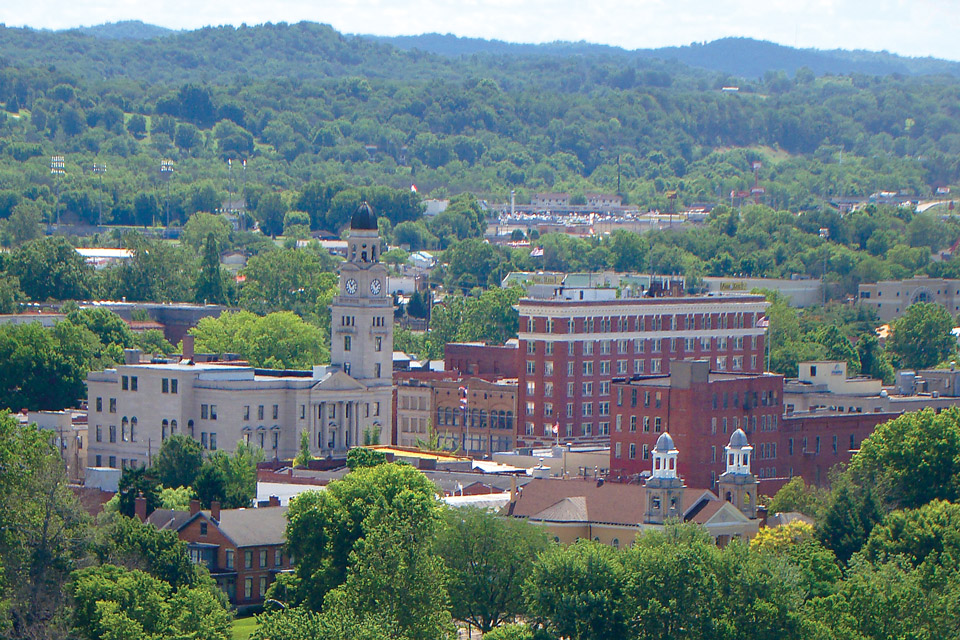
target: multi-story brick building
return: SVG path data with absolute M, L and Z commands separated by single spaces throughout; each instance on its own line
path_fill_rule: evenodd
M 476 458 L 513 449 L 515 442 L 515 426 L 517 383 L 515 378 L 486 379 L 473 376 L 462 376 L 455 372 L 398 372 L 394 374 L 396 395 L 394 420 L 397 426 L 397 442 L 402 446 L 416 446 L 418 440 L 426 442 L 431 435 L 439 439 L 439 445 L 445 449 L 462 451 Z
M 807 483 L 823 486 L 829 482 L 829 471 L 838 464 L 848 462 L 859 449 L 864 439 L 870 436 L 878 425 L 898 417 L 901 412 L 844 413 L 814 411 L 790 414 L 783 417 L 779 431 L 780 441 L 778 457 L 767 462 L 773 472 L 767 477 L 785 477 L 802 476 Z
M 518 377 L 519 360 L 518 356 L 519 352 L 514 340 L 505 345 L 490 345 L 482 343 L 446 343 L 444 350 L 444 366 L 447 371 L 456 371 L 464 375 L 514 378 Z
M 145 520 L 161 529 L 172 530 L 186 543 L 192 560 L 207 567 L 212 576 L 234 606 L 243 609 L 262 605 L 266 591 L 279 573 L 290 570 L 292 565 L 285 551 L 286 507 L 274 506 L 251 509 L 220 509 L 218 503 L 214 503 L 210 511 L 201 511 L 199 501 L 192 501 L 189 511 L 157 509 Z M 145 503 L 140 508 L 145 510 Z
M 780 441 L 779 431 L 783 410 L 782 397 L 783 377 L 777 374 L 755 373 L 711 372 L 709 360 L 672 362 L 670 375 L 635 380 L 615 379 L 612 384 L 611 421 L 611 474 L 623 479 L 640 475 L 650 469 L 650 455 L 661 433 L 669 432 L 684 456 L 680 460 L 679 472 L 691 486 L 716 489 L 718 477 L 724 472 L 724 447 L 738 427 L 749 435 L 754 451 L 755 471 L 761 478 L 777 474 L 771 461 L 777 458 Z
M 613 399 L 611 384 L 614 377 L 643 377 L 669 374 L 670 360 L 704 359 L 718 372 L 759 373 L 763 370 L 765 328 L 761 322 L 768 304 L 761 295 L 641 297 L 616 298 L 616 290 L 559 288 L 544 298 L 527 298 L 520 300 L 519 370 L 517 439 L 521 445 L 539 445 L 554 441 L 553 425 L 557 425 L 559 439 L 570 442 L 609 442 Z

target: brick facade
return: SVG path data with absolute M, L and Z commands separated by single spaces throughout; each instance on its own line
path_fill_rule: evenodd
M 671 360 L 708 359 L 711 369 L 739 373 L 759 373 L 763 371 L 765 328 L 758 325 L 768 304 L 762 296 L 738 295 L 609 299 L 524 299 L 520 301 L 519 370 L 517 438 L 520 445 L 540 445 L 553 441 L 552 428 L 556 423 L 562 441 L 578 443 L 607 443 L 610 439 L 612 394 L 611 384 L 614 377 L 639 377 L 668 374 Z
M 635 381 L 615 380 L 613 386 L 611 449 L 611 474 L 622 479 L 638 476 L 650 469 L 650 453 L 661 433 L 669 431 L 680 453 L 678 461 L 680 474 L 691 487 L 715 489 L 717 480 L 724 470 L 724 448 L 735 429 L 743 428 L 754 448 L 753 472 L 760 477 L 777 475 L 773 464 L 780 448 L 779 426 L 782 419 L 782 376 L 775 374 L 742 374 L 709 372 L 708 361 L 674 362 L 671 375 Z

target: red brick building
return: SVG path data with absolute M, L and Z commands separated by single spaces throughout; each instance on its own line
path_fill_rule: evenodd
M 444 348 L 444 366 L 447 371 L 456 371 L 464 375 L 473 375 L 486 377 L 507 378 L 517 378 L 519 369 L 518 348 L 515 344 L 501 346 L 478 343 L 447 343 Z
M 802 476 L 806 482 L 820 486 L 828 484 L 830 469 L 839 463 L 846 463 L 859 448 L 863 440 L 870 436 L 878 425 L 898 417 L 900 412 L 844 413 L 814 411 L 789 414 L 782 418 L 780 433 L 781 441 L 779 449 L 781 456 L 776 467 L 776 474 L 787 477 Z
M 724 448 L 735 430 L 742 427 L 754 449 L 753 471 L 761 478 L 776 475 L 775 461 L 781 448 L 779 432 L 783 410 L 782 398 L 783 378 L 779 374 L 718 372 L 710 371 L 710 362 L 706 360 L 672 362 L 670 375 L 636 380 L 615 379 L 612 386 L 611 474 L 622 479 L 637 476 L 650 470 L 650 454 L 661 433 L 669 432 L 682 455 L 679 459 L 679 472 L 689 486 L 716 490 L 717 480 L 724 470 Z
M 395 372 L 394 377 L 394 423 L 396 427 L 395 443 L 404 446 L 417 446 L 418 441 L 428 441 L 430 434 L 439 438 L 439 445 L 452 451 L 459 450 L 476 458 L 514 449 L 517 399 L 517 379 L 492 376 L 464 376 L 455 371 L 444 372 Z
M 247 509 L 220 509 L 216 502 L 209 511 L 201 511 L 197 501 L 192 501 L 190 511 L 157 509 L 145 520 L 158 527 L 175 531 L 180 539 L 186 541 L 192 561 L 205 565 L 233 605 L 240 609 L 262 605 L 265 593 L 278 574 L 291 569 L 290 560 L 284 550 L 287 507 L 275 506 Z
M 557 424 L 561 440 L 577 443 L 605 443 L 610 440 L 613 402 L 612 378 L 668 375 L 671 360 L 706 359 L 711 369 L 722 372 L 762 373 L 765 329 L 760 323 L 768 304 L 762 296 L 749 295 L 669 297 L 615 297 L 615 290 L 586 290 L 559 290 L 547 299 L 527 298 L 520 300 L 519 370 L 517 438 L 525 446 L 547 444 L 553 440 L 552 427 Z

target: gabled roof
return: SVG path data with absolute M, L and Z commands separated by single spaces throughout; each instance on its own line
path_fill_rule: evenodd
M 643 524 L 647 493 L 643 486 L 606 482 L 599 486 L 594 481 L 549 479 L 534 479 L 522 487 L 516 502 L 508 510 L 508 515 L 549 522 L 585 522 L 632 526 Z M 711 517 L 717 510 L 708 511 L 705 507 L 714 503 L 723 504 L 711 491 L 687 488 L 684 492 L 681 508 L 684 519 L 698 518 L 694 521 L 701 521 L 705 512 Z
M 240 509 L 227 509 L 221 510 L 219 522 L 212 518 L 210 511 L 200 511 L 191 515 L 188 511 L 157 509 L 147 518 L 147 522 L 163 529 L 174 530 L 178 533 L 198 518 L 205 520 L 214 526 L 238 548 L 254 546 L 277 545 L 285 543 L 286 515 L 287 506 Z
M 358 391 L 365 391 L 367 387 L 349 375 L 342 371 L 333 371 L 323 376 L 312 388 L 318 390 L 349 391 L 357 390 Z

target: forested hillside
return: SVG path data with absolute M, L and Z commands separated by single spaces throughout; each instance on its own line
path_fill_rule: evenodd
M 439 195 L 470 191 L 488 198 L 504 198 L 515 188 L 521 201 L 536 190 L 615 191 L 618 157 L 626 199 L 642 208 L 668 206 L 667 192 L 677 191 L 679 204 L 725 199 L 730 190 L 752 184 L 751 161 L 764 160 L 761 178 L 771 207 L 796 211 L 818 208 L 835 195 L 866 195 L 881 189 L 929 195 L 934 187 L 958 182 L 960 81 L 948 76 L 820 76 L 801 68 L 793 78 L 772 71 L 759 80 L 736 79 L 670 62 L 610 55 L 479 55 L 457 60 L 338 34 L 327 26 L 303 23 L 202 29 L 149 39 L 106 39 L 80 33 L 0 28 L 0 159 L 0 216 L 6 216 L 19 199 L 30 199 L 51 218 L 57 187 L 49 173 L 49 155 L 66 155 L 66 174 L 59 185 L 62 214 L 91 221 L 99 215 L 99 181 L 92 173 L 93 162 L 105 163 L 103 222 L 134 222 L 137 197 L 144 213 L 167 195 L 158 178 L 160 158 L 173 158 L 177 170 L 169 185 L 171 218 L 176 222 L 227 197 L 227 158 L 248 159 L 244 180 L 254 205 L 260 191 L 294 192 L 312 181 L 410 188 Z M 240 165 L 234 164 L 234 192 L 240 191 Z M 732 81 L 741 87 L 738 94 L 718 90 Z

